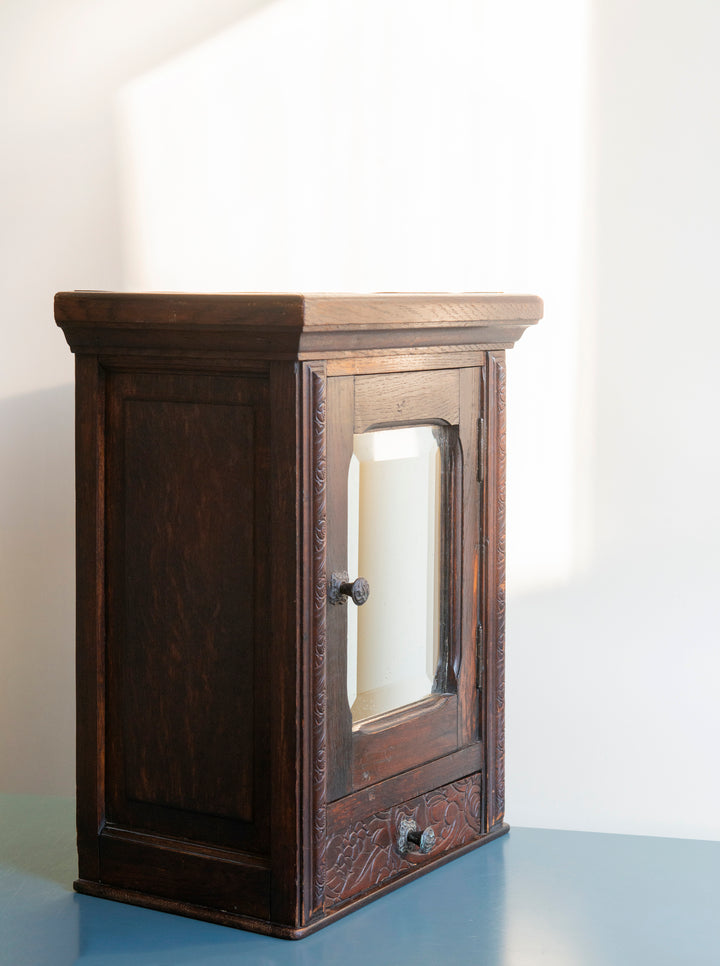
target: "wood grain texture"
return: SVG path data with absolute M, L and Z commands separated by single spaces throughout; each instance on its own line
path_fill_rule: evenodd
M 237 554 L 236 546 L 254 547 L 254 479 L 255 422 L 252 407 L 140 399 L 125 401 L 123 441 L 125 482 L 124 518 L 126 567 L 123 624 L 123 703 L 127 702 L 126 791 L 133 799 L 252 821 L 254 737 L 254 553 Z M 182 758 L 165 755 L 171 741 L 180 741 L 186 750 Z M 233 491 L 234 512 L 229 514 L 225 495 Z
M 327 614 L 327 689 L 328 773 L 327 796 L 330 801 L 347 794 L 352 788 L 352 720 L 347 694 L 347 606 L 327 605 L 327 581 L 332 573 L 347 570 L 348 503 L 347 492 L 348 469 L 353 449 L 352 418 L 354 403 L 355 381 L 352 377 L 334 377 L 327 380 L 327 563 L 326 580 L 323 590 L 323 600 Z
M 459 750 L 364 788 L 328 805 L 327 828 L 336 832 L 353 823 L 358 817 L 389 808 L 395 803 L 413 798 L 472 773 L 481 772 L 484 767 L 484 750 L 481 742 L 475 742 Z
M 74 351 L 161 349 L 242 352 L 246 358 L 326 358 L 338 353 L 454 345 L 512 345 L 527 327 L 542 317 L 542 302 L 534 296 L 421 294 L 329 295 L 271 295 L 255 294 L 195 295 L 179 293 L 139 294 L 135 293 L 67 292 L 55 296 L 55 316 Z
M 228 927 L 289 940 L 294 940 L 302 938 L 327 924 L 327 920 L 319 920 L 312 927 L 298 928 L 277 923 L 270 920 L 265 916 L 261 917 L 227 911 L 217 905 L 205 905 L 191 902 L 185 899 L 175 899 L 138 890 L 80 878 L 73 883 L 74 890 L 81 894 L 127 904 Z
M 384 780 L 394 774 L 414 768 L 423 763 L 453 752 L 458 749 L 458 694 L 432 696 L 437 699 L 418 703 L 419 713 L 414 713 L 413 706 L 383 717 L 384 726 L 378 727 L 377 723 L 368 727 L 359 726 L 352 731 L 352 789 L 357 790 Z
M 108 492 L 106 532 L 108 668 L 106 695 L 108 722 L 108 817 L 119 824 L 262 850 L 267 848 L 269 783 L 266 767 L 255 751 L 268 741 L 270 711 L 267 682 L 268 572 L 266 557 L 256 559 L 255 548 L 269 542 L 267 484 L 269 457 L 267 430 L 268 380 L 257 377 L 109 372 L 108 376 L 107 461 Z M 172 747 L 182 748 L 182 754 L 168 754 Z
M 361 818 L 345 828 L 329 831 L 327 857 L 326 903 L 329 908 L 350 898 L 361 895 L 444 853 L 468 844 L 481 835 L 481 777 L 475 774 L 411 800 Z M 431 852 L 427 854 L 414 851 L 401 855 L 396 846 L 400 817 L 414 819 L 420 828 L 432 827 L 437 840 Z
M 368 294 L 306 293 L 236 293 L 214 294 L 184 293 L 130 293 L 78 291 L 58 293 L 55 297 L 55 316 L 57 323 L 131 323 L 146 329 L 153 322 L 175 327 L 252 324 L 277 326 L 302 324 L 314 328 L 345 326 L 397 326 L 416 323 L 444 327 L 457 323 L 485 321 L 537 321 L 543 314 L 542 300 L 533 295 L 509 295 L 498 293 L 374 293 Z
M 393 425 L 404 421 L 421 422 L 437 422 L 441 420 L 451 425 L 457 424 L 460 418 L 458 370 L 453 369 L 434 371 L 359 376 L 355 381 L 354 431 L 358 433 L 365 432 L 369 426 Z
M 509 348 L 518 340 L 531 322 L 522 321 L 489 320 L 480 323 L 472 321 L 459 323 L 446 327 L 439 325 L 424 325 L 410 321 L 405 324 L 396 326 L 389 325 L 374 327 L 370 325 L 360 326 L 353 329 L 340 325 L 315 330 L 307 329 L 301 333 L 297 342 L 297 352 L 305 358 L 320 357 L 331 359 L 342 353 L 360 354 L 371 347 L 385 351 L 442 348 L 475 343 L 477 346 L 498 345 Z
M 327 363 L 327 376 L 346 375 L 377 374 L 387 372 L 411 372 L 437 370 L 450 368 L 477 367 L 485 365 L 486 357 L 486 348 L 494 348 L 494 346 L 480 348 L 472 345 L 452 345 L 433 350 L 423 347 L 395 350 L 368 350 L 360 357 L 356 353 L 336 351 Z
M 114 834 L 109 830 L 101 836 L 100 845 L 104 883 L 123 887 L 172 899 L 189 901 L 190 896 L 194 903 L 255 916 L 269 917 L 270 911 L 270 870 L 257 862 L 245 861 L 237 854 L 188 848 L 181 842 L 166 842 L 151 838 L 145 840 L 139 835 Z
M 368 295 L 338 294 L 310 294 L 304 296 L 306 326 L 317 328 L 336 326 L 340 321 L 345 325 L 378 327 L 416 324 L 449 328 L 453 325 L 490 321 L 535 321 L 542 316 L 542 301 L 533 295 L 508 295 L 496 293 L 377 293 Z
M 270 784 L 269 824 L 270 828 L 271 891 L 270 918 L 276 923 L 294 927 L 301 921 L 303 884 L 302 871 L 305 846 L 301 832 L 307 790 L 302 781 L 302 734 L 307 706 L 302 685 L 301 604 L 299 592 L 301 561 L 299 505 L 301 480 L 299 467 L 299 391 L 297 365 L 274 361 L 270 363 L 269 412 L 270 465 L 264 488 L 269 491 L 270 511 L 270 538 L 259 553 L 271 571 L 266 599 L 270 614 L 270 630 L 263 647 L 267 653 L 266 684 L 270 707 L 270 733 L 257 753 Z

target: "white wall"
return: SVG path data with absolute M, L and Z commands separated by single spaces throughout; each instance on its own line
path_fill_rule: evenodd
M 0 791 L 72 793 L 74 789 L 74 645 L 73 366 L 70 352 L 52 317 L 53 292 L 70 288 L 118 288 L 124 285 L 121 189 L 114 104 L 119 90 L 130 78 L 241 17 L 253 4 L 236 0 L 151 0 L 4 0 L 0 6 L 0 256 L 0 468 Z
M 444 0 L 276 0 L 272 3 L 111 2 L 17 1 L 2 5 L 0 62 L 14 96 L 3 124 L 3 211 L 9 213 L 4 244 L 4 347 L 0 385 L 4 476 L 0 481 L 3 576 L 0 719 L 0 790 L 72 790 L 72 488 L 70 354 L 51 322 L 51 292 L 62 287 L 312 290 L 463 289 L 537 292 L 546 299 L 546 319 L 509 356 L 508 820 L 517 824 L 718 838 L 718 782 L 713 766 L 720 716 L 711 688 L 720 670 L 717 636 L 716 385 L 710 374 L 719 344 L 709 291 L 718 209 L 718 136 L 713 114 L 720 69 L 711 50 L 720 11 L 709 1 L 620 4 L 619 0 Z
M 717 683 L 720 666 L 720 537 L 718 440 L 720 336 L 715 298 L 720 217 L 720 130 L 716 122 L 720 71 L 715 42 L 720 26 L 720 6 L 710 0 L 682 3 L 605 0 L 595 3 L 591 33 L 587 266 L 584 281 L 583 323 L 592 328 L 581 370 L 592 390 L 586 440 L 578 442 L 578 481 L 590 479 L 584 500 L 585 558 L 563 583 L 511 597 L 509 608 L 509 816 L 520 824 L 708 838 L 720 838 L 720 779 L 716 765 L 720 723 Z M 523 481 L 523 454 L 510 447 L 513 513 L 518 504 L 544 518 L 543 489 Z M 520 383 L 532 352 L 529 339 L 514 357 L 511 432 L 527 421 Z M 527 537 L 512 524 L 511 560 L 522 555 Z M 541 457 L 539 472 L 551 475 L 553 467 Z

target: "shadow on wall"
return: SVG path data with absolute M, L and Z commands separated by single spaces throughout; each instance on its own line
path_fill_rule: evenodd
M 72 378 L 72 356 L 52 321 L 52 293 L 71 288 L 122 288 L 123 279 L 122 226 L 124 206 L 118 179 L 115 103 L 118 92 L 128 82 L 269 4 L 271 0 L 206 0 L 201 4 L 171 0 L 109 0 L 101 5 L 88 0 L 29 0 L 22 4 L 0 4 L 0 72 L 5 87 L 14 93 L 0 107 L 4 144 L 0 205 L 12 232 L 12 244 L 5 245 L 1 289 L 5 323 L 1 323 L 4 350 L 0 406 L 0 766 L 0 791 L 67 795 L 74 793 L 74 575 L 73 392 L 70 384 L 48 390 L 43 387 Z
M 0 400 L 0 464 L 5 468 L 0 480 L 0 517 L 2 521 L 2 544 L 0 554 L 0 612 L 3 616 L 0 662 L 0 792 L 73 795 L 74 791 L 74 495 L 73 386 L 69 385 Z

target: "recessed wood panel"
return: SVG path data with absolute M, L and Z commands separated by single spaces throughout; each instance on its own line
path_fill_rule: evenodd
M 262 642 L 267 633 L 266 568 L 258 559 L 257 547 L 265 547 L 268 537 L 266 432 L 263 419 L 264 380 L 192 375 L 121 374 L 111 379 L 109 471 L 111 501 L 108 511 L 108 608 L 109 710 L 113 723 L 109 753 L 112 795 L 110 816 L 129 827 L 160 826 L 168 833 L 212 839 L 212 820 L 239 822 L 251 827 L 266 824 L 267 784 L 256 759 L 268 717 Z M 211 825 L 188 825 L 190 815 L 206 817 Z
M 254 610 L 253 606 L 254 424 L 251 407 L 170 401 L 126 400 L 125 405 L 125 572 L 123 584 L 124 652 L 120 697 L 126 712 L 126 793 L 136 800 L 252 820 Z M 183 756 L 166 753 L 172 742 L 183 747 Z

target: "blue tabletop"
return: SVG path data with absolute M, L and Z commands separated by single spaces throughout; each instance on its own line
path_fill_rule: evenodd
M 718 966 L 720 962 L 720 843 L 517 828 L 508 835 L 456 860 L 299 942 L 289 942 L 72 893 L 75 871 L 73 802 L 65 799 L 0 795 L 0 963 L 4 966 L 101 966 L 150 966 L 250 964 L 379 964 L 389 966 L 462 963 L 480 966 L 596 966 Z

